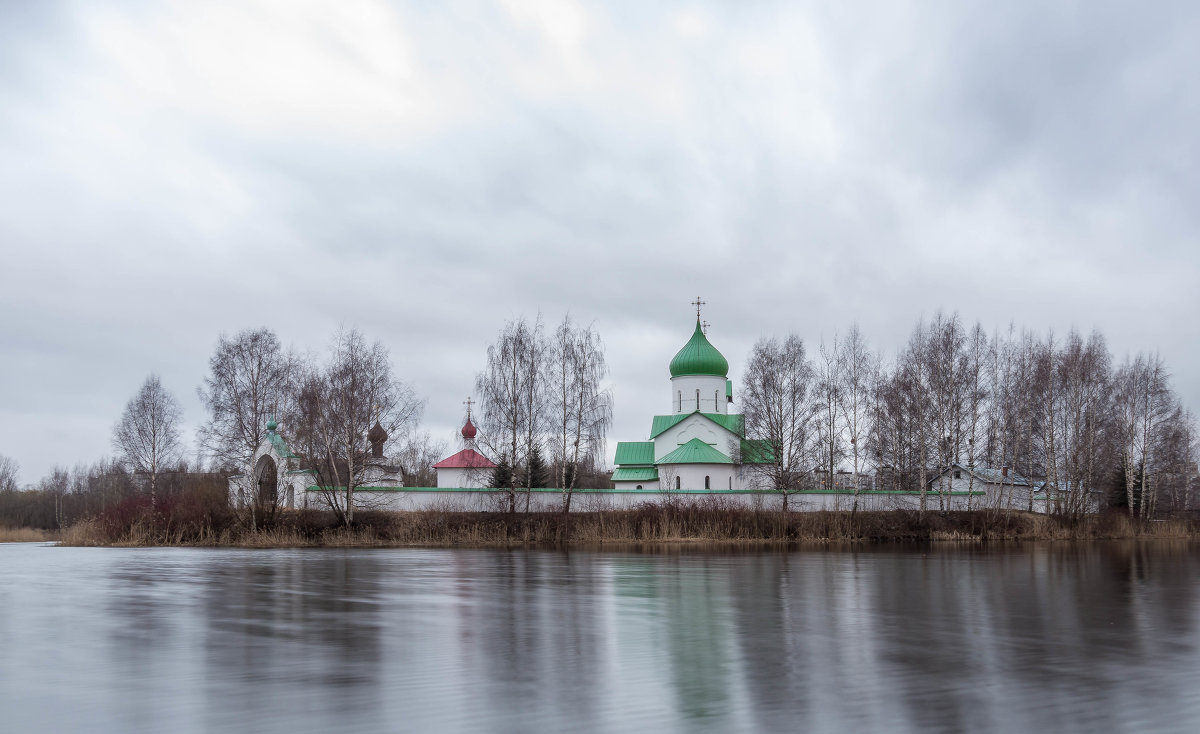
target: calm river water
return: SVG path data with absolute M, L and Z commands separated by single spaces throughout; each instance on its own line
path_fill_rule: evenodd
M 0 732 L 39 732 L 744 731 L 916 731 L 1198 732 L 1200 723 L 1200 545 L 1183 543 L 993 548 L 934 547 L 720 553 L 678 549 L 647 553 L 466 550 L 317 550 L 81 549 L 0 544 Z

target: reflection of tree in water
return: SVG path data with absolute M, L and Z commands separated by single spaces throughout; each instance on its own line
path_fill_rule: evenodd
M 350 720 L 356 729 L 386 730 L 410 721 L 429 727 L 450 717 L 469 728 L 505 731 L 620 728 L 650 720 L 669 728 L 887 731 L 1171 729 L 1200 717 L 1200 711 L 1162 703 L 1191 700 L 1197 667 L 1200 552 L 1184 542 L 1008 547 L 877 548 L 852 552 L 599 554 L 531 551 L 170 551 L 123 558 L 105 605 L 109 653 L 119 680 L 140 682 L 139 695 L 124 718 L 131 727 L 149 731 L 171 708 L 155 703 L 154 690 L 183 697 L 168 706 L 189 709 L 205 729 L 284 731 L 286 727 L 331 730 Z
M 744 663 L 746 696 L 757 727 L 764 729 L 871 730 L 880 728 L 879 711 L 891 704 L 893 683 L 882 675 L 877 634 L 880 623 L 872 565 L 852 552 L 775 553 L 744 559 L 731 594 L 737 617 L 737 638 Z
M 601 716 L 596 703 L 603 698 L 604 675 L 608 672 L 602 662 L 605 628 L 597 598 L 608 587 L 592 554 L 518 550 L 475 552 L 459 559 L 459 573 L 474 580 L 469 584 L 460 584 L 459 592 L 463 599 L 462 647 L 479 685 L 472 695 L 483 695 L 482 708 L 495 714 L 488 723 L 491 729 L 521 729 L 528 726 L 554 728 L 563 726 L 582 727 Z
M 807 648 L 811 637 L 807 629 L 809 621 L 806 615 L 797 615 L 796 600 L 790 599 L 790 590 L 805 584 L 792 585 L 791 573 L 802 574 L 801 569 L 793 569 L 788 553 L 773 553 L 746 557 L 731 589 L 731 603 L 737 628 L 736 637 L 742 659 L 748 700 L 757 728 L 768 731 L 799 730 L 805 718 L 796 714 L 808 711 L 811 688 L 811 657 Z
M 210 713 L 214 725 L 235 722 L 238 727 L 260 720 L 264 726 L 283 709 L 294 717 L 294 706 L 337 718 L 352 714 L 356 722 L 371 721 L 378 709 L 381 679 L 379 598 L 377 579 L 382 569 L 369 552 L 273 552 L 253 560 L 240 553 L 229 566 L 212 566 L 205 581 L 208 629 L 204 647 L 209 668 L 218 673 L 209 680 L 211 700 L 224 702 Z M 235 677 L 221 679 L 219 671 L 238 671 Z
M 986 664 L 988 652 L 979 646 L 989 620 L 978 618 L 989 613 L 980 603 L 978 581 L 985 581 L 986 573 L 976 572 L 970 548 L 945 554 L 911 552 L 868 554 L 878 613 L 886 616 L 879 628 L 878 664 L 884 669 L 884 678 L 894 686 L 897 710 L 906 712 L 914 728 L 944 731 L 968 731 L 983 724 L 979 716 L 986 713 L 987 703 L 996 694 L 977 674 L 979 667 Z
M 1143 545 L 1121 549 L 1111 546 L 1069 544 L 975 551 L 944 547 L 879 559 L 876 571 L 880 608 L 895 616 L 898 623 L 883 628 L 883 649 L 889 652 L 881 659 L 900 689 L 900 700 L 916 726 L 958 730 L 984 728 L 1061 729 L 1071 731 L 1112 730 L 1115 722 L 1154 719 L 1153 702 L 1161 699 L 1161 692 L 1139 690 L 1138 679 L 1179 652 L 1178 635 L 1194 635 L 1194 595 L 1188 581 L 1196 572 L 1196 558 L 1173 559 Z

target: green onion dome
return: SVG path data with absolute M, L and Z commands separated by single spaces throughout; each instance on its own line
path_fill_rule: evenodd
M 691 338 L 670 362 L 670 372 L 672 377 L 689 376 L 709 376 L 726 377 L 728 372 L 728 362 L 723 356 L 707 339 L 698 320 Z

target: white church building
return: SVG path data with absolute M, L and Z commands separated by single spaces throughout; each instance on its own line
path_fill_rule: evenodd
M 751 490 L 755 484 L 754 460 L 767 455 L 766 442 L 746 440 L 743 416 L 730 410 L 733 404 L 733 385 L 728 376 L 729 362 L 709 341 L 698 316 L 692 337 L 670 361 L 670 413 L 653 416 L 648 441 L 618 442 L 612 479 L 616 490 Z

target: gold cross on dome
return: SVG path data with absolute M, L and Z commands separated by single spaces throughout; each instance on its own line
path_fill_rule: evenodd
M 699 321 L 701 312 L 701 306 L 706 305 L 706 302 L 702 301 L 700 296 L 697 296 L 695 301 L 690 304 L 696 306 L 697 314 L 697 318 Z

